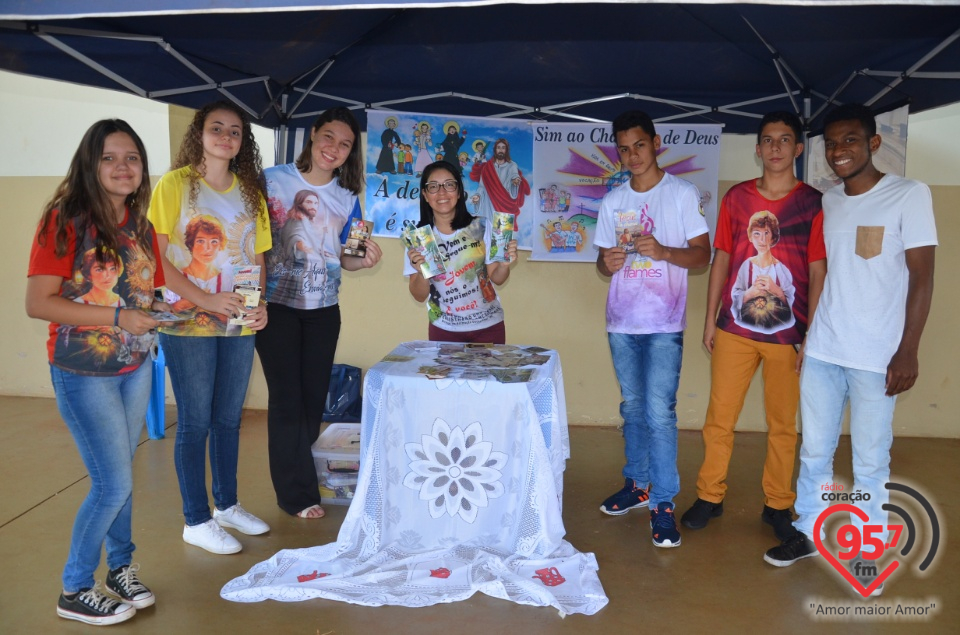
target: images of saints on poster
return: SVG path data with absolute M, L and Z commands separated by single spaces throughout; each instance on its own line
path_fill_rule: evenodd
M 600 201 L 606 193 L 630 179 L 630 172 L 621 166 L 610 124 L 550 123 L 537 122 L 532 125 L 534 163 L 537 179 L 532 197 L 535 201 L 533 246 L 531 260 L 595 262 L 598 254 L 593 244 Z M 720 138 L 722 126 L 712 124 L 658 124 L 654 125 L 662 140 L 657 162 L 665 171 L 694 183 L 700 191 L 702 211 L 706 218 L 712 239 L 716 225 Z
M 518 120 L 373 110 L 367 110 L 367 127 L 365 215 L 372 223 L 375 236 L 399 237 L 404 220 L 419 221 L 420 175 L 424 167 L 438 160 L 444 160 L 463 175 L 468 212 L 476 216 L 483 216 L 491 223 L 493 211 L 517 214 L 517 237 L 520 248 L 530 249 L 534 232 L 533 225 L 535 206 L 531 122 Z

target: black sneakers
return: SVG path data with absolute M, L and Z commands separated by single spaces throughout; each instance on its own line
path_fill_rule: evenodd
M 139 564 L 133 564 L 110 571 L 107 576 L 105 585 L 107 592 L 119 598 L 123 603 L 128 604 L 139 610 L 155 604 L 155 596 L 148 588 L 139 581 L 137 574 L 139 570 Z
M 818 552 L 813 542 L 806 537 L 802 532 L 797 531 L 794 535 L 784 540 L 780 546 L 772 548 L 765 553 L 764 560 L 770 564 L 779 567 L 785 567 L 791 565 L 798 560 L 818 555 Z
M 762 520 L 773 527 L 777 539 L 784 541 L 795 535 L 797 531 L 793 525 L 793 516 L 790 509 L 777 510 L 764 504 L 762 515 Z
M 698 498 L 693 504 L 681 517 L 681 523 L 686 527 L 693 529 L 701 529 L 706 527 L 711 518 L 718 517 L 723 514 L 723 503 L 714 503 Z
M 631 479 L 627 478 L 622 489 L 609 497 L 601 504 L 600 509 L 603 513 L 610 515 L 620 515 L 624 514 L 631 509 L 647 507 L 649 503 L 649 487 L 642 489 L 636 486 L 635 482 Z
M 84 590 L 70 596 L 61 593 L 57 608 L 57 614 L 62 618 L 75 620 L 94 625 L 110 625 L 125 621 L 133 617 L 137 610 L 132 606 L 113 599 L 102 593 L 98 582 L 93 588 Z
M 665 501 L 658 504 L 656 509 L 650 508 L 650 519 L 653 544 L 657 547 L 666 548 L 670 548 L 679 547 L 681 543 L 681 537 L 677 529 L 674 514 L 674 504 Z

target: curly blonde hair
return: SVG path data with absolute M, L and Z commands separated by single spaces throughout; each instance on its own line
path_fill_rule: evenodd
M 198 177 L 204 176 L 206 172 L 202 140 L 204 125 L 210 114 L 216 111 L 223 110 L 233 113 L 242 121 L 242 139 L 239 153 L 231 160 L 229 168 L 237 177 L 245 210 L 256 217 L 261 223 L 267 223 L 262 202 L 266 197 L 266 190 L 262 175 L 262 159 L 247 114 L 234 103 L 226 101 L 218 101 L 207 105 L 197 111 L 185 134 L 173 166 L 174 170 L 188 166 L 193 168 L 190 178 L 190 205 L 196 205 L 200 185 Z

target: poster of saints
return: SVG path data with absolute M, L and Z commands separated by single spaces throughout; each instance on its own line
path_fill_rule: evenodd
M 366 218 L 373 222 L 373 233 L 378 236 L 399 237 L 405 220 L 420 222 L 420 176 L 426 166 L 438 160 L 446 161 L 462 175 L 468 211 L 475 216 L 482 216 L 491 222 L 494 211 L 516 214 L 516 233 L 520 247 L 530 249 L 534 235 L 535 185 L 533 166 L 532 121 L 374 110 L 367 110 L 367 131 L 365 203 Z
M 604 195 L 630 179 L 630 172 L 621 165 L 610 124 L 562 123 L 537 122 L 532 125 L 533 156 L 537 178 L 532 195 L 534 199 L 533 227 L 531 260 L 596 262 L 598 252 L 593 243 L 600 203 Z M 701 210 L 705 216 L 712 236 L 716 225 L 721 125 L 711 124 L 656 124 L 655 129 L 662 139 L 657 161 L 663 170 L 695 184 L 701 193 Z

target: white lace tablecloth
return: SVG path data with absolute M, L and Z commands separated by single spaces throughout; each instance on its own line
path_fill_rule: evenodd
M 562 478 L 569 445 L 561 367 L 557 353 L 548 350 L 549 362 L 535 367 L 528 382 L 501 383 L 495 379 L 428 379 L 417 371 L 424 365 L 436 365 L 437 351 L 420 351 L 401 345 L 384 359 L 412 357 L 409 361 L 381 361 L 368 371 L 364 385 L 361 466 L 357 491 L 335 543 L 312 548 L 282 551 L 224 586 L 220 595 L 232 601 L 331 599 L 369 606 L 394 605 L 413 607 L 463 600 L 478 592 L 528 605 L 555 607 L 560 613 L 595 614 L 608 603 L 598 578 L 595 555 L 580 553 L 566 540 L 561 513 Z

